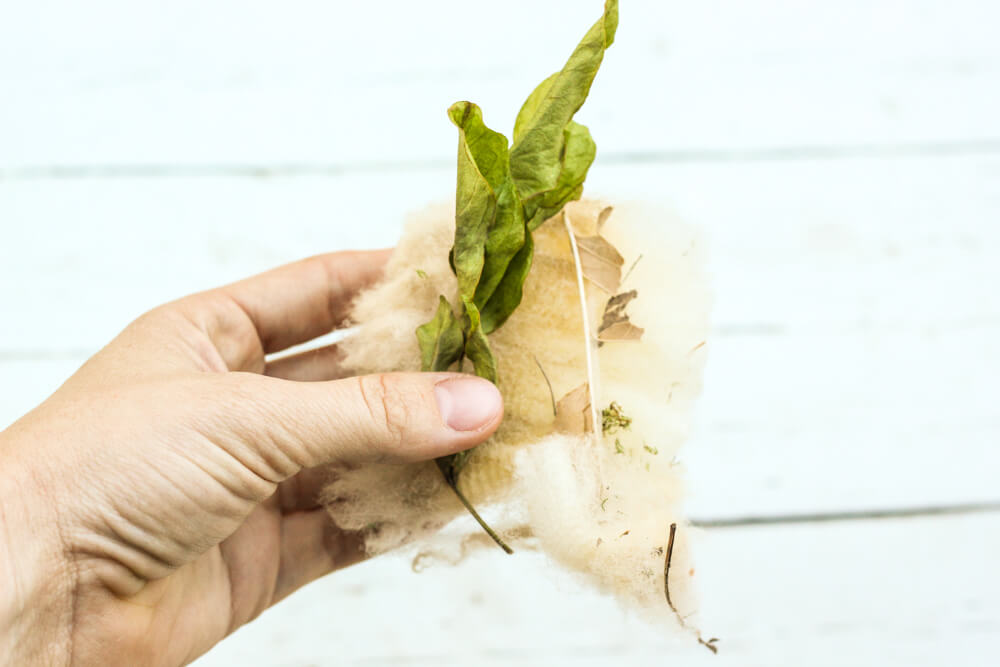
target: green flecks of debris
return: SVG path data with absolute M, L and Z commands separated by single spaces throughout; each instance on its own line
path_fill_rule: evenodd
M 622 430 L 628 430 L 632 422 L 632 418 L 625 415 L 621 405 L 613 400 L 608 407 L 602 410 L 602 430 L 605 435 L 617 433 Z
M 615 454 L 625 454 L 625 450 L 619 438 L 615 438 Z
M 646 451 L 653 455 L 658 455 L 658 449 L 647 444 L 644 444 L 643 447 Z
M 423 279 L 427 279 L 428 275 L 424 270 L 420 269 L 416 269 L 416 273 L 419 278 Z
M 609 498 L 602 498 L 600 505 L 602 511 L 606 511 L 606 503 L 608 502 Z

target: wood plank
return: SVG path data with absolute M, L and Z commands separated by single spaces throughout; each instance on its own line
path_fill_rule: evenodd
M 734 529 L 705 533 L 697 553 L 704 629 L 721 638 L 719 655 L 713 656 L 690 640 L 623 614 L 613 601 L 584 589 L 538 557 L 519 552 L 513 559 L 488 551 L 455 568 L 445 567 L 414 575 L 402 559 L 386 557 L 331 576 L 302 591 L 233 636 L 195 664 L 204 667 L 216 665 L 303 665 L 307 664 L 464 666 L 521 665 L 658 665 L 678 660 L 687 665 L 791 666 L 898 665 L 935 667 L 944 664 L 983 667 L 994 664 L 994 640 L 1000 629 L 1000 579 L 992 574 L 1000 552 L 1000 516 L 973 517 Z
M 488 122 L 508 132 L 518 105 L 539 80 L 558 67 L 599 10 L 600 2 L 511 0 L 500 13 L 488 4 L 446 0 L 434 3 L 354 2 L 349 11 L 321 0 L 301 0 L 278 10 L 268 2 L 208 3 L 186 0 L 141 7 L 124 0 L 96 0 L 86 5 L 50 0 L 13 5 L 0 11 L 0 168 L 60 165 L 358 163 L 452 158 L 456 136 L 443 111 L 455 100 L 471 99 L 483 104 Z M 1000 114 L 1000 91 L 996 85 L 1000 46 L 994 35 L 1000 8 L 991 0 L 922 1 L 866 0 L 783 2 L 776 0 L 669 3 L 651 0 L 623 4 L 620 35 L 583 115 L 605 154 L 653 151 L 958 142 L 997 139 L 995 120 Z
M 992 399 L 1000 355 L 1000 306 L 993 294 L 1000 270 L 995 259 L 1000 240 L 1000 158 L 908 159 L 897 160 L 594 167 L 593 190 L 670 205 L 707 231 L 717 303 L 706 386 L 695 433 L 684 457 L 691 470 L 691 512 L 703 518 L 997 500 L 994 471 L 1000 466 L 1000 425 Z M 30 182 L 0 184 L 0 212 L 7 244 L 0 248 L 0 349 L 8 360 L 60 356 L 75 360 L 104 343 L 132 318 L 157 303 L 311 253 L 344 247 L 391 245 L 405 210 L 447 191 L 452 175 L 444 170 L 285 179 L 208 179 Z M 12 405 L 31 406 L 20 391 Z

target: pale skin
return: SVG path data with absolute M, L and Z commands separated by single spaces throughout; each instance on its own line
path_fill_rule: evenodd
M 460 451 L 486 440 L 502 420 L 502 399 L 491 383 L 467 375 L 419 373 L 347 377 L 335 345 L 273 361 L 267 356 L 325 333 L 341 325 L 353 294 L 379 277 L 389 250 L 319 255 L 234 284 L 181 299 L 144 314 L 90 360 L 49 399 L 0 434 L 0 665 L 182 665 L 194 659 L 239 627 L 310 581 L 365 558 L 358 536 L 336 528 L 317 501 L 330 464 L 354 466 L 379 461 L 416 462 Z

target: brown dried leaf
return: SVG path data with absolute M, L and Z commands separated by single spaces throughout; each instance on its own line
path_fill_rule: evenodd
M 636 326 L 631 323 L 628 315 L 625 310 L 629 303 L 637 297 L 637 290 L 631 290 L 611 297 L 606 305 L 601 324 L 598 330 L 598 341 L 639 340 L 645 329 Z
M 582 272 L 585 278 L 590 280 L 599 287 L 613 295 L 620 285 L 622 269 L 624 259 L 615 247 L 598 234 L 592 236 L 576 237 L 580 258 Z
M 558 431 L 576 434 L 593 432 L 590 416 L 591 403 L 590 398 L 589 384 L 585 382 L 568 393 L 557 402 L 555 426 Z
M 604 224 L 606 223 L 610 216 L 613 211 L 613 207 L 609 206 L 601 210 L 598 215 L 597 222 L 597 227 L 598 233 L 602 229 Z
M 598 334 L 598 340 L 602 342 L 612 341 L 633 340 L 640 340 L 644 332 L 643 328 L 636 326 L 626 321 L 624 322 L 617 322 L 601 330 Z

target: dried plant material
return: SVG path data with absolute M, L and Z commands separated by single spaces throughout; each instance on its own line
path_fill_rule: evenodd
M 568 214 L 563 210 L 562 219 L 570 244 L 579 297 L 583 339 L 583 346 L 585 353 L 585 364 L 587 376 L 587 385 L 590 396 L 590 430 L 596 434 L 598 419 L 595 396 L 597 392 L 597 373 L 594 358 L 595 347 L 601 344 L 591 335 L 590 318 L 588 310 L 585 282 L 580 253 Z
M 606 305 L 601 324 L 598 330 L 598 340 L 636 340 L 640 338 L 644 330 L 631 324 L 629 316 L 626 312 L 627 305 L 638 296 L 638 291 L 634 289 L 627 292 L 618 294 L 610 298 Z
M 621 282 L 624 284 L 632 274 L 636 267 L 643 258 L 644 255 L 640 253 L 636 259 L 633 262 L 623 277 Z
M 683 468 L 670 466 L 689 431 L 692 406 L 700 388 L 704 349 L 688 360 L 684 355 L 708 334 L 707 290 L 701 261 L 672 262 L 691 243 L 692 229 L 647 208 L 618 207 L 601 233 L 627 257 L 637 257 L 640 244 L 650 271 L 636 270 L 629 282 L 640 294 L 627 307 L 638 319 L 641 305 L 645 333 L 639 342 L 590 347 L 599 380 L 594 388 L 597 415 L 614 398 L 632 421 L 629 429 L 595 442 L 603 427 L 587 433 L 582 404 L 577 409 L 577 433 L 553 433 L 552 395 L 539 374 L 539 362 L 559 397 L 586 381 L 587 369 L 578 276 L 565 225 L 559 216 L 533 231 L 536 257 L 524 286 L 524 299 L 512 317 L 488 338 L 497 360 L 498 385 L 505 401 L 505 418 L 492 438 L 478 447 L 461 470 L 457 486 L 501 537 L 518 552 L 534 550 L 667 631 L 678 626 L 664 596 L 664 556 L 652 553 L 666 542 L 666 527 L 675 521 L 679 529 L 672 553 L 671 602 L 685 618 L 695 609 L 690 546 L 680 516 L 683 497 Z M 349 315 L 359 333 L 343 341 L 345 371 L 356 374 L 419 370 L 421 352 L 413 342 L 413 330 L 436 314 L 440 293 L 449 298 L 456 319 L 464 315 L 447 255 L 454 242 L 454 212 L 444 205 L 412 218 L 380 282 L 360 294 Z M 424 559 L 423 564 L 445 564 L 461 558 L 467 537 L 481 532 L 435 465 L 385 465 L 338 472 L 324 492 L 324 502 L 337 526 L 352 531 L 379 526 L 362 534 L 367 554 L 395 551 L 448 556 Z M 610 295 L 588 281 L 583 280 L 593 339 Z M 593 222 L 603 205 L 583 200 L 568 205 L 567 216 Z M 468 545 L 468 552 L 484 548 L 486 541 L 478 538 Z M 642 449 L 644 441 L 658 447 L 658 457 Z M 427 272 L 427 282 L 416 280 L 416 267 Z M 624 453 L 616 454 L 615 439 L 619 439 Z M 670 410 L 662 409 L 672 390 Z M 519 538 L 528 527 L 532 538 Z M 603 512 L 600 501 L 609 496 Z
M 628 340 L 639 340 L 644 332 L 643 328 L 633 325 L 628 315 L 625 311 L 629 303 L 638 296 L 637 290 L 633 290 L 616 295 L 610 298 L 605 308 L 601 324 L 598 329 L 597 339 L 602 342 Z
M 688 626 L 684 616 L 682 616 L 671 599 L 670 580 L 670 573 L 672 562 L 675 538 L 677 527 L 676 523 L 670 523 L 665 559 L 664 560 L 664 591 L 667 604 L 675 616 L 679 625 L 684 629 L 693 633 L 699 643 L 704 646 L 714 654 L 718 654 L 718 648 L 715 644 L 720 640 L 715 637 L 704 640 L 699 629 Z M 693 575 L 693 570 L 689 573 Z
M 457 102 L 448 109 L 448 116 L 459 131 L 454 243 L 448 260 L 456 277 L 460 301 L 461 319 L 455 319 L 444 295 L 440 301 L 452 319 L 444 323 L 445 313 L 440 309 L 433 319 L 416 330 L 425 371 L 444 371 L 468 357 L 476 375 L 497 383 L 497 367 L 487 335 L 499 328 L 520 304 L 523 296 L 523 285 L 531 266 L 534 248 L 531 232 L 582 194 L 583 183 L 597 151 L 588 129 L 571 120 L 587 97 L 606 49 L 612 45 L 618 22 L 618 1 L 607 0 L 602 17 L 594 24 L 571 55 L 563 69 L 544 80 L 526 99 L 516 118 L 512 142 L 485 124 L 480 107 L 468 101 Z M 483 521 L 457 487 L 458 476 L 470 453 L 464 452 L 436 460 L 446 480 L 464 505 L 505 551 L 511 551 Z M 456 332 L 461 334 L 465 348 L 454 349 L 453 339 Z M 434 335 L 450 337 L 447 341 L 437 341 Z
M 605 291 L 611 294 L 616 292 L 620 284 L 624 259 L 615 247 L 599 234 L 594 236 L 576 236 L 575 240 L 579 249 L 582 272 L 586 278 Z
M 557 405 L 553 389 L 550 381 L 541 364 L 535 355 L 532 356 L 537 366 L 545 381 L 549 394 L 551 402 L 553 417 L 557 417 L 558 413 Z
M 608 407 L 602 410 L 602 430 L 603 434 L 607 435 L 616 433 L 622 430 L 628 430 L 632 423 L 632 419 L 624 414 L 622 407 L 616 402 L 612 401 Z
M 613 211 L 613 207 L 607 206 L 602 209 L 598 215 L 596 224 L 598 232 L 600 232 L 604 225 L 610 217 Z
M 591 401 L 589 384 L 585 382 L 574 389 L 561 398 L 557 403 L 555 427 L 557 431 L 572 434 L 582 434 L 592 432 L 591 407 Z
M 611 325 L 598 333 L 598 340 L 602 342 L 640 340 L 645 330 L 628 322 L 620 322 Z

